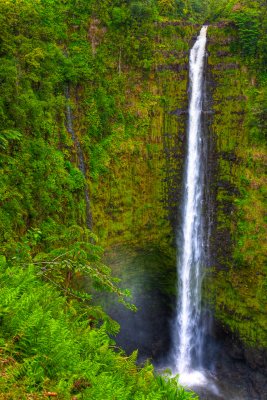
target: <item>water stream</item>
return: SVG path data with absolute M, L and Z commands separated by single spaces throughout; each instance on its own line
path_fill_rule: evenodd
M 173 350 L 175 362 L 175 373 L 179 373 L 181 384 L 205 384 L 206 378 L 202 371 L 203 367 L 202 355 L 203 351 L 203 340 L 201 318 L 201 285 L 203 276 L 204 252 L 204 239 L 202 210 L 203 198 L 203 185 L 204 171 L 202 159 L 202 110 L 205 55 L 207 26 L 203 26 L 197 39 L 190 52 L 189 68 L 190 80 L 190 94 L 188 128 L 188 140 L 185 169 L 182 205 L 182 222 L 179 234 L 177 236 L 177 246 L 179 253 L 177 258 L 178 288 L 177 313 L 173 335 Z

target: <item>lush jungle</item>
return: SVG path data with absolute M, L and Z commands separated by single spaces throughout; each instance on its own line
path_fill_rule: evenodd
M 211 161 L 214 232 L 211 243 L 214 256 L 213 266 L 208 272 L 203 294 L 218 322 L 246 346 L 263 350 L 267 348 L 266 207 L 267 57 L 267 4 L 266 0 L 30 0 L 0 0 L 0 238 L 1 244 L 0 267 L 0 399 L 115 399 L 194 399 L 196 395 L 180 387 L 174 378 L 156 374 L 151 363 L 136 364 L 137 352 L 127 354 L 115 344 L 119 326 L 97 302 L 102 292 L 108 292 L 134 314 L 136 308 L 129 291 L 121 287 L 109 261 L 126 250 L 135 253 L 144 249 L 157 249 L 165 260 L 164 291 L 174 297 L 175 263 L 174 241 L 182 175 L 186 118 L 188 73 L 188 51 L 202 24 L 209 23 L 207 74 L 211 84 L 210 95 L 209 128 L 215 145 Z

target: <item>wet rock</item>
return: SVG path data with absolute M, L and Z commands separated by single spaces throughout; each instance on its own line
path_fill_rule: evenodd
M 252 389 L 254 392 L 255 399 L 265 400 L 267 397 L 267 384 L 266 373 L 263 373 L 256 371 L 250 378 Z
M 179 108 L 173 111 L 170 111 L 169 114 L 172 115 L 180 116 L 181 115 L 187 115 L 188 113 L 188 109 L 179 109 Z
M 231 53 L 229 51 L 225 51 L 221 50 L 219 51 L 217 51 L 217 56 L 220 57 L 226 57 L 230 55 Z
M 215 70 L 222 71 L 234 69 L 238 69 L 240 68 L 239 64 L 235 63 L 227 63 L 229 64 L 224 63 L 220 63 L 218 64 L 213 66 L 214 71 Z
M 172 50 L 167 51 L 165 50 L 166 51 L 161 51 L 161 53 L 164 57 L 175 56 L 175 57 L 180 59 L 185 57 L 188 56 L 188 51 L 184 51 Z
M 228 161 L 235 162 L 237 161 L 237 157 L 235 153 L 236 152 L 230 151 L 221 151 L 219 154 L 221 158 Z
M 250 368 L 254 369 L 255 370 L 259 368 L 263 368 L 267 367 L 267 351 L 265 350 L 255 349 L 249 348 L 245 350 L 245 358 Z
M 180 64 L 172 63 L 174 64 L 164 65 L 158 65 L 156 69 L 157 72 L 167 71 L 166 70 L 177 72 L 186 71 L 188 70 L 188 65 L 183 63 L 184 64 Z
M 236 337 L 228 331 L 219 323 L 215 321 L 214 328 L 214 336 L 209 341 L 210 350 L 209 354 L 213 354 L 214 360 L 210 359 L 210 363 L 214 362 L 215 368 L 215 375 L 217 376 L 218 384 L 224 400 L 230 400 L 234 399 L 241 400 L 267 400 L 267 366 L 266 349 L 262 349 L 248 348 Z M 208 400 L 213 399 L 212 397 L 207 397 Z M 203 400 L 207 398 L 200 397 Z
M 235 360 L 243 360 L 244 362 L 244 352 L 243 347 L 239 344 L 238 344 L 233 341 L 232 341 L 230 349 L 231 349 L 230 354 L 231 358 L 233 358 Z

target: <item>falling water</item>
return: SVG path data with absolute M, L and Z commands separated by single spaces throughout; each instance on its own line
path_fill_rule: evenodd
M 180 234 L 177 240 L 177 246 L 179 250 L 178 265 L 178 298 L 174 345 L 175 363 L 175 372 L 180 373 L 180 381 L 198 384 L 204 383 L 206 377 L 201 373 L 202 359 L 201 319 L 201 289 L 204 239 L 203 234 L 202 208 L 203 198 L 203 189 L 202 144 L 202 117 L 203 87 L 206 38 L 207 26 L 203 26 L 197 39 L 190 53 L 190 95 L 188 130 L 188 146 L 186 158 L 186 169 L 184 179 L 182 224 Z

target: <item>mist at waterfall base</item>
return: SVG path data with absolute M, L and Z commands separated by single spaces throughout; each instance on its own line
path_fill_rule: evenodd
M 132 296 L 132 301 L 138 308 L 138 312 L 132 312 L 119 303 L 114 295 L 102 292 L 96 293 L 94 297 L 97 304 L 101 304 L 109 315 L 120 324 L 120 331 L 114 338 L 116 345 L 120 347 L 129 355 L 134 351 L 138 349 L 138 361 L 140 365 L 148 359 L 153 363 L 158 374 L 165 373 L 166 369 L 174 371 L 175 366 L 172 354 L 172 336 L 175 317 L 176 293 L 176 283 L 175 259 L 170 259 L 169 255 L 163 252 L 160 248 L 148 246 L 135 250 L 126 246 L 118 247 L 106 255 L 106 263 L 112 268 L 114 275 L 121 277 L 120 286 L 131 290 Z M 225 341 L 226 335 L 222 327 L 214 325 L 213 329 L 207 330 L 203 338 L 205 353 L 203 359 L 203 368 L 205 372 L 206 382 L 201 386 L 189 387 L 198 393 L 201 400 L 259 400 L 261 397 L 254 397 L 251 393 L 251 383 L 247 377 L 251 375 L 251 371 L 244 361 L 240 357 L 232 358 L 231 353 L 237 353 L 236 347 L 233 352 L 230 335 Z M 205 326 L 210 322 L 210 311 L 202 310 L 202 320 Z M 215 386 L 221 394 L 216 393 Z
M 129 310 L 123 305 L 118 303 L 117 299 L 111 294 L 96 293 L 94 297 L 97 298 L 96 303 L 100 303 L 110 316 L 120 324 L 120 331 L 115 338 L 117 344 L 121 347 L 129 354 L 138 349 L 138 362 L 141 363 L 148 359 L 157 364 L 165 362 L 166 356 L 171 350 L 171 335 L 170 322 L 173 318 L 173 307 L 175 300 L 176 273 L 173 267 L 176 259 L 170 260 L 170 256 L 157 247 L 153 247 L 149 246 L 138 249 L 127 248 L 127 246 L 117 247 L 115 251 L 108 253 L 105 260 L 107 265 L 111 266 L 113 273 L 121 279 L 120 286 L 129 289 L 132 295 L 131 301 L 137 306 L 137 312 L 133 312 Z

